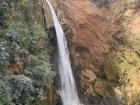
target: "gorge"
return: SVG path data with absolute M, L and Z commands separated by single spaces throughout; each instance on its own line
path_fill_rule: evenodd
M 140 0 L 0 0 L 0 105 L 139 105 L 140 103 L 140 28 Z

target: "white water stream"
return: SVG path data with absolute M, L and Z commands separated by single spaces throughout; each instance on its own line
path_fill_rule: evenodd
M 61 84 L 61 88 L 60 92 L 63 104 L 64 105 L 80 105 L 79 99 L 76 88 L 75 81 L 73 76 L 72 67 L 71 69 L 71 64 L 69 56 L 69 49 L 68 51 L 66 36 L 65 38 L 64 32 L 59 22 L 53 7 L 52 7 L 51 3 L 47 0 L 45 0 L 48 4 L 50 8 L 52 15 L 55 28 L 56 32 L 58 45 L 59 55 L 59 68 Z

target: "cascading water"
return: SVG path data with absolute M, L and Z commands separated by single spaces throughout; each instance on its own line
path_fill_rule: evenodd
M 69 51 L 67 46 L 67 42 L 62 28 L 58 20 L 54 10 L 51 4 L 48 0 L 45 0 L 45 2 L 47 2 L 50 8 L 52 15 L 53 19 L 56 32 L 58 45 L 59 55 L 59 70 L 60 74 L 61 86 L 61 91 L 60 89 L 61 93 L 60 93 L 63 103 L 63 105 L 80 105 L 80 104 L 76 88 L 75 82 L 72 71 L 69 55 Z

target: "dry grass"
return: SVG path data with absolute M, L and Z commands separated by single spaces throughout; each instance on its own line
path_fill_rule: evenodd
M 125 42 L 126 40 L 125 45 L 122 46 L 122 45 L 118 47 L 118 51 L 117 52 L 115 51 L 111 56 L 110 55 L 106 61 L 106 73 L 109 80 L 120 84 L 120 86 L 125 85 L 125 97 L 127 101 L 128 105 L 139 105 L 140 103 L 140 78 L 139 80 L 140 74 L 140 40 L 140 36 L 133 34 L 130 30 L 132 29 L 127 29 L 126 31 L 125 29 L 125 34 L 124 38 Z

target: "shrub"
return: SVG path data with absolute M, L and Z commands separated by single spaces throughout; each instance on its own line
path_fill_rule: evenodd
M 8 86 L 7 87 L 4 81 L 0 79 L 0 105 L 14 105 L 12 102 L 11 94 L 10 89 Z
M 36 90 L 38 90 L 38 94 L 36 98 L 37 101 L 38 99 L 37 103 L 39 103 L 39 105 L 44 102 L 41 102 L 44 100 L 47 94 L 47 91 L 49 87 L 53 82 L 53 79 L 55 75 L 53 71 L 52 72 L 52 67 L 49 62 L 48 59 L 49 61 L 47 54 L 42 53 L 42 54 L 36 56 L 36 57 L 31 55 L 29 56 L 26 69 L 25 74 L 25 75 L 33 80 L 33 85 Z
M 108 0 L 90 0 L 93 1 L 95 3 L 97 3 L 95 4 L 99 7 L 106 6 L 104 5 L 108 4 Z
M 26 25 L 19 22 L 18 23 L 16 22 L 11 22 L 9 25 L 9 33 L 10 31 L 13 35 L 15 39 L 19 46 L 26 49 L 31 53 L 36 53 L 34 54 L 38 53 L 39 50 L 44 47 L 44 44 L 41 43 L 42 40 L 45 36 L 45 32 L 43 28 L 41 27 L 43 26 L 38 25 L 34 25 L 31 31 Z
M 7 53 L 5 48 L 1 43 L 0 46 L 0 74 L 4 74 L 4 68 L 8 62 L 7 57 L 8 57 L 8 53 Z
M 18 1 L 16 0 L 4 0 L 10 7 Z
M 31 78 L 34 82 L 34 84 L 36 87 L 42 89 L 40 88 L 44 89 L 44 92 L 53 82 L 53 78 L 55 74 L 54 73 L 52 70 L 52 66 L 47 61 L 43 60 L 44 58 L 45 60 L 45 56 L 42 56 L 42 59 L 40 58 L 38 58 L 34 56 L 30 56 L 29 58 L 27 70 L 26 75 Z
M 9 13 L 9 8 L 7 3 L 3 0 L 0 2 L 0 28 L 7 28 L 7 21 L 6 21 L 8 17 L 7 17 Z
M 36 87 L 47 89 L 52 83 L 53 81 L 54 73 L 48 69 L 50 69 L 50 66 L 49 68 L 47 64 L 45 65 L 44 63 L 44 65 L 33 67 L 35 68 L 29 68 L 28 71 L 31 72 L 27 75 L 31 78 L 32 78 L 33 81 L 34 79 L 34 83 Z
M 9 78 L 9 82 L 12 92 L 12 98 L 13 102 L 17 105 L 31 105 L 31 103 L 33 99 L 33 95 L 35 92 L 34 88 L 33 87 L 33 81 L 29 78 L 22 75 L 18 75 L 20 76 L 13 76 Z

